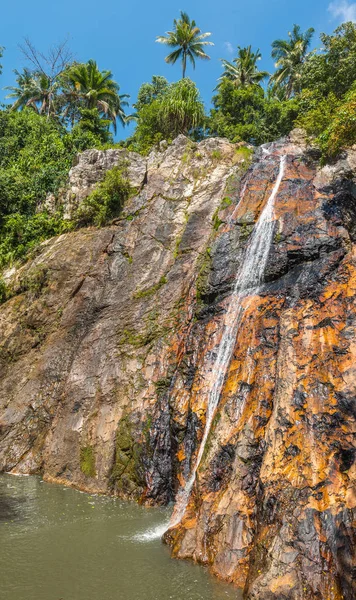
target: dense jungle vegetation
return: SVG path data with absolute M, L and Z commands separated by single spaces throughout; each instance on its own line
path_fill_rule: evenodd
M 303 32 L 297 24 L 284 38 L 273 41 L 271 50 L 276 70 L 272 74 L 259 70 L 260 50 L 238 47 L 233 61 L 222 60 L 222 75 L 214 85 L 211 111 L 206 111 L 195 83 L 186 75 L 189 68 L 194 68 L 199 60 L 209 60 L 208 51 L 211 33 L 203 33 L 183 11 L 166 35 L 157 37 L 156 41 L 166 45 L 170 51 L 165 61 L 172 64 L 182 61 L 182 79 L 170 84 L 164 77 L 153 75 L 151 82 L 143 83 L 131 110 L 128 95 L 122 93 L 111 72 L 100 68 L 93 59 L 83 64 L 73 61 L 66 43 L 52 48 L 46 56 L 38 52 L 30 41 L 26 40 L 23 50 L 25 66 L 21 72 L 15 71 L 16 85 L 7 89 L 8 104 L 2 106 L 0 112 L 0 269 L 19 259 L 45 239 L 83 224 L 88 224 L 88 219 L 66 222 L 60 213 L 50 214 L 43 208 L 46 195 L 57 192 L 63 184 L 76 152 L 90 148 L 123 147 L 146 155 L 163 140 L 172 141 L 180 132 L 196 140 L 209 136 L 223 136 L 234 142 L 245 141 L 255 145 L 271 141 L 289 133 L 295 127 L 302 127 L 321 149 L 323 161 L 332 160 L 343 148 L 356 143 L 356 25 L 350 22 L 344 23 L 331 35 L 321 34 L 322 49 L 313 50 L 313 28 Z M 136 123 L 135 132 L 127 139 L 115 144 L 113 133 L 131 121 Z M 92 217 L 93 224 L 103 224 L 111 212 L 105 209 Z M 0 47 L 0 62 L 6 61 L 6 49 Z M 106 200 L 110 195 L 110 181 L 105 188 Z M 91 205 L 100 205 L 100 198 L 96 197 Z

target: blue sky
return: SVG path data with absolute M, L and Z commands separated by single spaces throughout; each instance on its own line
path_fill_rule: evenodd
M 270 45 L 272 40 L 286 36 L 293 23 L 300 24 L 303 29 L 313 26 L 317 33 L 313 44 L 318 45 L 318 34 L 323 31 L 331 33 L 340 22 L 348 19 L 356 21 L 356 2 L 340 0 L 189 0 L 174 2 L 167 0 L 105 0 L 101 3 L 96 0 L 38 0 L 34 3 L 24 0 L 16 0 L 16 10 L 13 2 L 5 2 L 1 9 L 0 44 L 6 48 L 2 61 L 4 73 L 0 77 L 0 88 L 14 84 L 13 69 L 21 69 L 25 63 L 18 46 L 27 36 L 43 52 L 52 44 L 69 37 L 71 47 L 76 59 L 82 62 L 94 57 L 101 69 L 110 69 L 121 86 L 121 93 L 129 93 L 134 103 L 140 83 L 150 80 L 153 74 L 164 75 L 170 82 L 180 78 L 180 65 L 170 66 L 163 61 L 168 49 L 155 42 L 155 37 L 171 29 L 173 20 L 182 8 L 195 20 L 202 31 L 212 31 L 211 41 L 216 45 L 208 50 L 212 60 L 198 62 L 195 72 L 190 67 L 187 74 L 196 81 L 205 104 L 209 107 L 213 89 L 221 72 L 220 58 L 232 59 L 237 45 L 259 47 L 263 55 L 260 67 L 270 71 L 274 68 L 270 56 Z M 126 137 L 127 131 L 119 130 L 118 137 Z M 0 89 L 0 102 L 7 93 Z

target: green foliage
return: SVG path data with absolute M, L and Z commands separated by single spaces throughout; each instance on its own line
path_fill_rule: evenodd
M 301 88 L 301 78 L 302 70 L 308 56 L 308 52 L 312 38 L 314 34 L 314 28 L 309 28 L 304 34 L 301 30 L 300 26 L 294 25 L 292 31 L 288 33 L 288 40 L 279 39 L 272 42 L 272 57 L 276 62 L 276 71 L 271 77 L 271 84 L 281 88 L 285 91 L 285 98 L 288 99 L 294 94 L 299 92 Z
M 54 81 L 41 70 L 32 71 L 25 67 L 22 72 L 15 70 L 17 86 L 12 86 L 4 88 L 10 92 L 6 97 L 13 100 L 12 110 L 22 109 L 28 107 L 35 111 L 37 114 L 44 115 L 55 120 L 59 119 L 60 103 L 58 94 L 59 86 L 59 81 Z
M 234 61 L 236 65 L 224 61 L 225 71 L 213 99 L 214 106 L 209 119 L 209 134 L 226 137 L 234 142 L 242 140 L 255 144 L 259 144 L 274 140 L 289 133 L 296 126 L 304 128 L 309 136 L 317 138 L 317 142 L 322 149 L 324 161 L 337 155 L 340 150 L 348 145 L 355 143 L 353 115 L 354 99 L 354 86 L 356 79 L 356 25 L 350 22 L 342 25 L 331 35 L 321 34 L 323 46 L 321 51 L 308 53 L 314 29 L 308 29 L 304 34 L 298 26 L 294 26 L 287 40 L 275 40 L 272 45 L 272 55 L 276 62 L 277 71 L 271 76 L 271 84 L 266 93 L 247 77 L 249 71 L 242 69 L 243 57 Z M 250 61 L 250 66 L 254 74 L 253 65 L 253 55 Z
M 71 230 L 72 226 L 70 222 L 63 220 L 60 214 L 53 215 L 49 215 L 45 212 L 37 213 L 33 215 L 28 215 L 17 212 L 10 215 L 5 218 L 1 229 L 0 248 L 0 269 L 5 267 L 24 257 L 30 252 L 35 250 L 41 242 L 54 236 L 65 232 Z
M 280 102 L 274 99 L 270 100 L 266 97 L 262 88 L 255 85 L 243 87 L 237 87 L 230 81 L 225 79 L 220 84 L 216 95 L 213 99 L 214 106 L 209 121 L 209 130 L 211 134 L 226 137 L 234 142 L 245 141 L 256 145 L 270 141 L 289 133 L 293 126 L 294 120 L 298 114 L 295 100 Z
M 13 113 L 6 111 L 0 111 L 0 225 L 5 215 L 18 211 L 22 213 L 30 214 L 35 208 L 37 203 L 44 199 L 47 193 L 56 191 L 66 177 L 71 164 L 73 154 L 64 137 L 65 131 L 55 124 L 27 109 L 21 113 Z
M 88 445 L 80 449 L 80 468 L 84 475 L 93 479 L 96 475 L 95 458 L 94 450 L 92 446 Z
M 76 125 L 73 128 L 71 133 L 73 138 L 79 140 L 85 140 L 84 145 L 88 146 L 89 145 L 96 146 L 98 139 L 103 144 L 113 143 L 113 137 L 109 130 L 110 120 L 101 117 L 97 108 L 79 108 L 78 111 L 80 115 L 80 119 Z
M 331 35 L 322 34 L 323 49 L 321 53 L 311 56 L 303 68 L 302 79 L 303 90 L 298 99 L 300 111 L 296 124 L 300 127 L 304 128 L 309 136 L 316 138 L 317 145 L 321 148 L 323 162 L 336 157 L 339 151 L 356 143 L 355 123 L 356 93 L 356 25 L 350 22 L 342 25 Z
M 323 46 L 321 53 L 312 55 L 304 65 L 301 76 L 301 87 L 315 92 L 326 98 L 332 92 L 337 98 L 342 98 L 351 88 L 356 80 L 356 24 L 348 22 L 337 28 L 332 35 L 321 34 L 321 39 Z
M 25 68 L 21 71 L 15 70 L 16 80 L 16 86 L 5 87 L 9 92 L 7 98 L 12 100 L 11 110 L 21 110 L 27 108 L 56 122 L 73 127 L 84 119 L 83 130 L 88 130 L 99 136 L 102 141 L 111 141 L 109 134 L 109 128 L 111 123 L 116 134 L 117 120 L 124 126 L 127 120 L 124 109 L 127 105 L 128 94 L 119 94 L 120 86 L 113 80 L 111 71 L 100 71 L 97 64 L 94 60 L 90 60 L 86 63 L 76 63 L 68 64 L 57 71 L 46 73 L 41 66 L 41 62 L 49 67 L 49 63 L 43 55 L 38 54 L 29 42 L 28 46 L 36 69 Z M 96 122 L 90 126 L 88 122 Z M 102 131 L 106 129 L 106 137 Z M 98 124 L 98 119 L 103 121 Z
M 129 183 L 123 166 L 118 166 L 106 172 L 104 180 L 98 184 L 94 191 L 85 199 L 78 209 L 74 219 L 77 225 L 82 226 L 90 225 L 103 226 L 110 220 L 118 216 L 122 209 L 125 202 L 133 191 Z
M 0 269 L 25 256 L 27 252 L 32 250 L 42 241 L 70 229 L 71 224 L 63 221 L 60 213 L 50 215 L 44 210 L 39 210 L 48 193 L 56 193 L 66 180 L 73 159 L 78 150 L 83 150 L 89 147 L 100 147 L 101 140 L 92 133 L 75 130 L 70 134 L 61 126 L 29 109 L 20 112 L 0 111 Z
M 173 31 L 167 32 L 166 36 L 158 36 L 155 40 L 170 47 L 176 47 L 177 48 L 164 59 L 169 64 L 175 64 L 179 58 L 182 60 L 182 75 L 185 79 L 187 60 L 188 58 L 194 69 L 196 58 L 208 60 L 210 58 L 206 53 L 204 48 L 209 45 L 215 45 L 205 39 L 211 35 L 211 33 L 202 33 L 200 29 L 196 26 L 196 22 L 193 20 L 191 21 L 187 13 L 181 11 L 181 18 L 178 20 L 174 19 L 174 26 Z
M 241 146 L 235 150 L 235 156 L 237 161 L 243 161 L 249 166 L 251 162 L 253 156 L 254 150 L 250 147 L 245 146 Z
M 117 118 L 124 126 L 126 122 L 126 117 L 124 109 L 127 105 L 128 94 L 119 94 L 120 88 L 117 82 L 113 80 L 111 71 L 100 71 L 96 62 L 91 59 L 87 63 L 73 64 L 68 67 L 61 75 L 58 82 L 60 89 L 60 99 L 64 107 L 63 114 L 68 116 L 71 121 L 84 115 L 80 109 L 87 109 L 91 110 L 96 109 L 100 115 L 107 123 L 111 122 L 116 134 L 116 128 Z
M 220 150 L 218 149 L 216 149 L 212 151 L 211 156 L 214 161 L 218 161 L 222 158 L 222 154 Z
M 224 197 L 221 203 L 220 209 L 223 210 L 228 207 L 231 206 L 232 202 L 231 198 L 229 197 Z
M 167 89 L 169 85 L 167 79 L 161 76 L 157 76 L 153 75 L 151 83 L 146 83 L 142 84 L 139 90 L 137 100 L 135 104 L 134 103 L 134 107 L 138 112 L 144 106 L 149 104 L 162 95 Z
M 353 146 L 356 142 L 356 89 L 352 89 L 345 97 L 333 114 L 332 118 L 329 125 L 318 138 L 319 144 L 322 150 L 324 161 L 334 158 L 342 149 Z
M 204 126 L 205 118 L 204 107 L 199 95 L 199 91 L 193 82 L 187 78 L 178 82 L 166 86 L 162 85 L 159 94 L 152 95 L 153 99 L 150 103 L 140 103 L 136 116 L 137 122 L 137 127 L 133 136 L 127 142 L 126 146 L 131 150 L 146 154 L 156 145 L 164 139 L 170 142 L 179 134 L 190 135 L 195 138 L 200 128 Z M 146 97 L 147 88 L 145 86 L 143 93 Z M 146 86 L 151 84 L 143 84 Z
M 187 79 L 170 86 L 170 90 L 162 99 L 162 103 L 160 113 L 160 117 L 163 129 L 167 131 L 170 137 L 175 137 L 180 134 L 186 134 L 203 125 L 205 116 L 203 103 L 201 102 L 199 92 L 195 84 L 191 80 Z
M 327 96 L 323 97 L 319 90 L 314 91 L 310 90 L 304 90 L 299 98 L 299 105 L 300 113 L 297 119 L 296 124 L 298 127 L 303 128 L 310 137 L 315 136 L 319 136 L 329 125 L 332 119 L 334 113 L 340 102 L 332 92 Z
M 223 75 L 221 76 L 220 81 L 224 81 L 226 79 L 232 82 L 235 87 L 245 87 L 251 85 L 259 85 L 268 75 L 268 71 L 260 71 L 257 66 L 257 61 L 261 59 L 261 54 L 259 50 L 253 53 L 251 45 L 245 48 L 238 47 L 238 54 L 236 58 L 234 58 L 232 63 L 222 58 L 222 62 L 224 69 Z

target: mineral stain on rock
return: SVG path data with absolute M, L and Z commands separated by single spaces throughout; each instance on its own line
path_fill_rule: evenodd
M 211 139 L 195 144 L 181 136 L 167 149 L 144 158 L 125 154 L 130 182 L 139 192 L 128 201 L 119 219 L 103 229 L 88 228 L 45 242 L 40 254 L 10 277 L 13 295 L 0 309 L 0 469 L 17 473 L 42 473 L 45 479 L 93 492 L 110 493 L 148 504 L 165 504 L 173 500 L 192 472 L 204 433 L 212 369 L 221 341 L 222 326 L 254 227 L 274 187 L 282 155 L 286 157 L 285 171 L 274 204 L 274 232 L 262 285 L 242 302 L 243 312 L 214 420 L 183 519 L 165 535 L 174 556 L 206 563 L 217 576 L 243 588 L 247 600 L 353 600 L 356 596 L 355 476 L 356 314 L 355 184 L 350 176 L 344 181 L 337 164 L 320 169 L 303 146 L 287 139 L 269 146 L 268 153 L 257 150 L 250 167 L 239 148 L 225 140 Z M 73 168 L 62 200 L 68 213 L 83 200 L 108 169 L 121 162 L 121 151 L 83 152 Z M 344 158 L 356 178 L 355 151 Z

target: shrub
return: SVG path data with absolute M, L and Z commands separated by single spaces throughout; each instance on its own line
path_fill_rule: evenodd
M 225 137 L 234 142 L 245 141 L 256 145 L 267 142 L 288 134 L 293 127 L 293 123 L 298 113 L 298 106 L 295 99 L 284 101 L 266 97 L 262 87 L 251 85 L 244 87 L 235 87 L 231 81 L 225 79 L 220 85 L 217 93 L 213 100 L 214 107 L 209 118 L 209 134 Z
M 321 96 L 318 91 L 304 90 L 299 98 L 300 114 L 296 122 L 296 126 L 304 129 L 309 136 L 319 136 L 330 124 L 334 113 L 340 102 L 332 92 L 326 97 Z
M 345 100 L 339 105 L 334 114 L 329 125 L 326 129 L 319 137 L 319 142 L 323 155 L 323 160 L 332 159 L 344 148 L 350 147 L 356 143 L 356 89 L 346 94 Z
M 41 242 L 73 227 L 70 223 L 63 221 L 61 214 L 49 215 L 45 211 L 37 212 L 48 193 L 56 193 L 66 180 L 73 158 L 78 151 L 91 147 L 100 147 L 100 141 L 94 133 L 76 128 L 71 132 L 67 132 L 64 127 L 55 122 L 37 114 L 33 110 L 25 109 L 20 112 L 0 111 L 0 269 L 23 257 Z
M 36 248 L 42 241 L 69 230 L 73 227 L 71 223 L 63 220 L 60 214 L 49 215 L 45 212 L 43 212 L 28 216 L 17 212 L 6 217 L 1 230 L 0 253 L 0 269 L 24 257 L 28 253 Z
M 74 218 L 75 221 L 78 226 L 90 225 L 103 226 L 111 219 L 119 215 L 123 207 L 125 202 L 133 191 L 129 183 L 124 167 L 117 166 L 106 172 L 104 180 L 98 184 L 94 191 L 85 199 L 78 209 Z
M 176 83 L 169 84 L 161 82 L 157 92 L 153 93 L 151 89 L 155 89 L 153 84 L 144 84 L 139 93 L 140 102 L 136 105 L 138 109 L 136 114 L 137 126 L 133 136 L 127 141 L 126 146 L 131 150 L 146 154 L 156 145 L 164 139 L 170 142 L 180 134 L 188 135 L 195 139 L 199 138 L 201 130 L 205 123 L 204 107 L 196 86 L 190 79 L 184 79 Z

